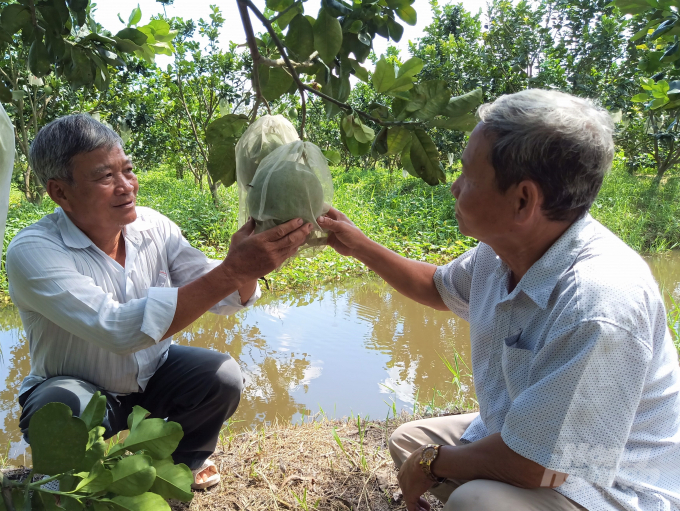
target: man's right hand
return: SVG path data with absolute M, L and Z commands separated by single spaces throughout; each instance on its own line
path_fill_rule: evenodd
M 317 221 L 322 228 L 329 231 L 328 245 L 342 255 L 347 256 L 357 257 L 357 253 L 361 251 L 361 247 L 370 241 L 368 237 L 344 214 L 338 210 L 331 207 L 326 215 L 318 218 Z
M 252 217 L 243 227 L 233 234 L 227 256 L 222 264 L 227 271 L 240 281 L 247 282 L 264 276 L 281 266 L 285 260 L 294 255 L 306 239 L 313 227 L 310 223 L 304 224 L 303 219 L 295 219 L 258 234 L 253 234 L 255 223 Z

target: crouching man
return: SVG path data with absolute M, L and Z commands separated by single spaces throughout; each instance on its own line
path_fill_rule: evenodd
M 213 453 L 223 422 L 236 411 L 244 383 L 237 362 L 226 353 L 172 344 L 172 336 L 208 311 L 227 316 L 251 304 L 260 296 L 256 280 L 281 265 L 304 241 L 312 226 L 296 219 L 265 233 L 252 235 L 254 225 L 248 223 L 234 235 L 225 261 L 213 261 L 189 245 L 176 224 L 154 210 L 136 206 L 138 182 L 117 133 L 86 115 L 73 115 L 55 120 L 40 131 L 29 152 L 31 163 L 50 197 L 60 206 L 56 211 L 18 233 L 7 250 L 7 266 L 10 296 L 18 308 L 30 345 L 31 372 L 20 387 L 19 402 L 23 409 L 19 424 L 26 438 L 31 415 L 48 402 L 63 402 L 78 416 L 97 390 L 107 396 L 106 438 L 127 428 L 126 420 L 134 405 L 140 405 L 154 416 L 178 422 L 185 433 L 173 457 L 176 463 L 185 463 L 194 471 L 196 489 L 217 484 L 220 475 L 207 457 Z
M 395 430 L 389 443 L 408 511 L 422 511 L 431 508 L 421 496 L 428 490 L 444 502 L 446 511 L 625 511 L 678 511 L 680 507 L 680 369 L 658 287 L 643 259 L 587 213 L 613 160 L 612 123 L 607 112 L 588 101 L 556 92 L 529 90 L 503 97 L 479 109 L 480 122 L 471 135 L 462 157 L 462 172 L 451 188 L 456 199 L 455 213 L 461 233 L 479 239 L 479 245 L 443 267 L 407 260 L 370 240 L 341 213 L 334 209 L 318 223 L 332 232 L 328 242 L 340 253 L 358 258 L 404 295 L 436 309 L 451 311 L 470 323 L 472 371 L 480 413 L 428 419 L 408 423 Z

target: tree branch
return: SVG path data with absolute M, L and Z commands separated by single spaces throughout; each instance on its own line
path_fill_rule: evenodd
M 293 63 L 290 60 L 281 41 L 272 26 L 270 21 L 259 10 L 253 3 L 252 0 L 237 0 L 240 10 L 242 5 L 247 6 L 263 24 L 269 33 L 276 45 L 278 50 L 299 90 L 302 98 L 302 111 L 303 117 L 300 130 L 301 134 L 304 127 L 306 115 L 306 105 L 303 91 L 307 91 L 316 95 L 336 105 L 347 112 L 355 112 L 362 117 L 375 123 L 382 126 L 417 125 L 422 125 L 422 122 L 404 121 L 384 121 L 344 103 L 321 92 L 302 82 Z M 246 28 L 248 44 L 251 49 L 251 56 L 254 45 L 258 60 L 263 59 L 256 47 L 253 33 L 251 41 Z M 250 18 L 247 16 L 250 29 L 252 34 L 252 25 L 250 25 Z M 254 64 L 255 66 L 255 56 L 253 56 Z

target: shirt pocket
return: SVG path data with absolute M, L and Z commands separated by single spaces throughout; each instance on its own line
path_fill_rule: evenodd
M 502 345 L 501 365 L 509 397 L 513 401 L 522 392 L 526 389 L 528 382 L 530 365 L 533 358 L 533 354 L 532 350 L 515 347 L 519 338 L 519 334 L 507 337 Z

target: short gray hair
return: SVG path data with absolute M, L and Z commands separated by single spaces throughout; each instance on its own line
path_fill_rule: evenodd
M 39 131 L 30 148 L 29 159 L 34 172 L 44 187 L 50 179 L 57 179 L 73 184 L 72 160 L 76 155 L 93 151 L 103 147 L 110 150 L 117 145 L 123 146 L 122 138 L 110 128 L 86 114 L 75 114 L 59 118 L 49 123 Z
M 534 180 L 540 187 L 545 197 L 542 208 L 548 219 L 555 221 L 575 220 L 584 216 L 596 198 L 606 173 L 611 168 L 614 152 L 613 132 L 614 125 L 607 111 L 590 100 L 555 91 L 529 89 L 514 94 L 502 96 L 492 103 L 483 105 L 478 110 L 483 130 L 491 139 L 491 163 L 494 168 L 497 185 L 502 192 L 526 179 Z

